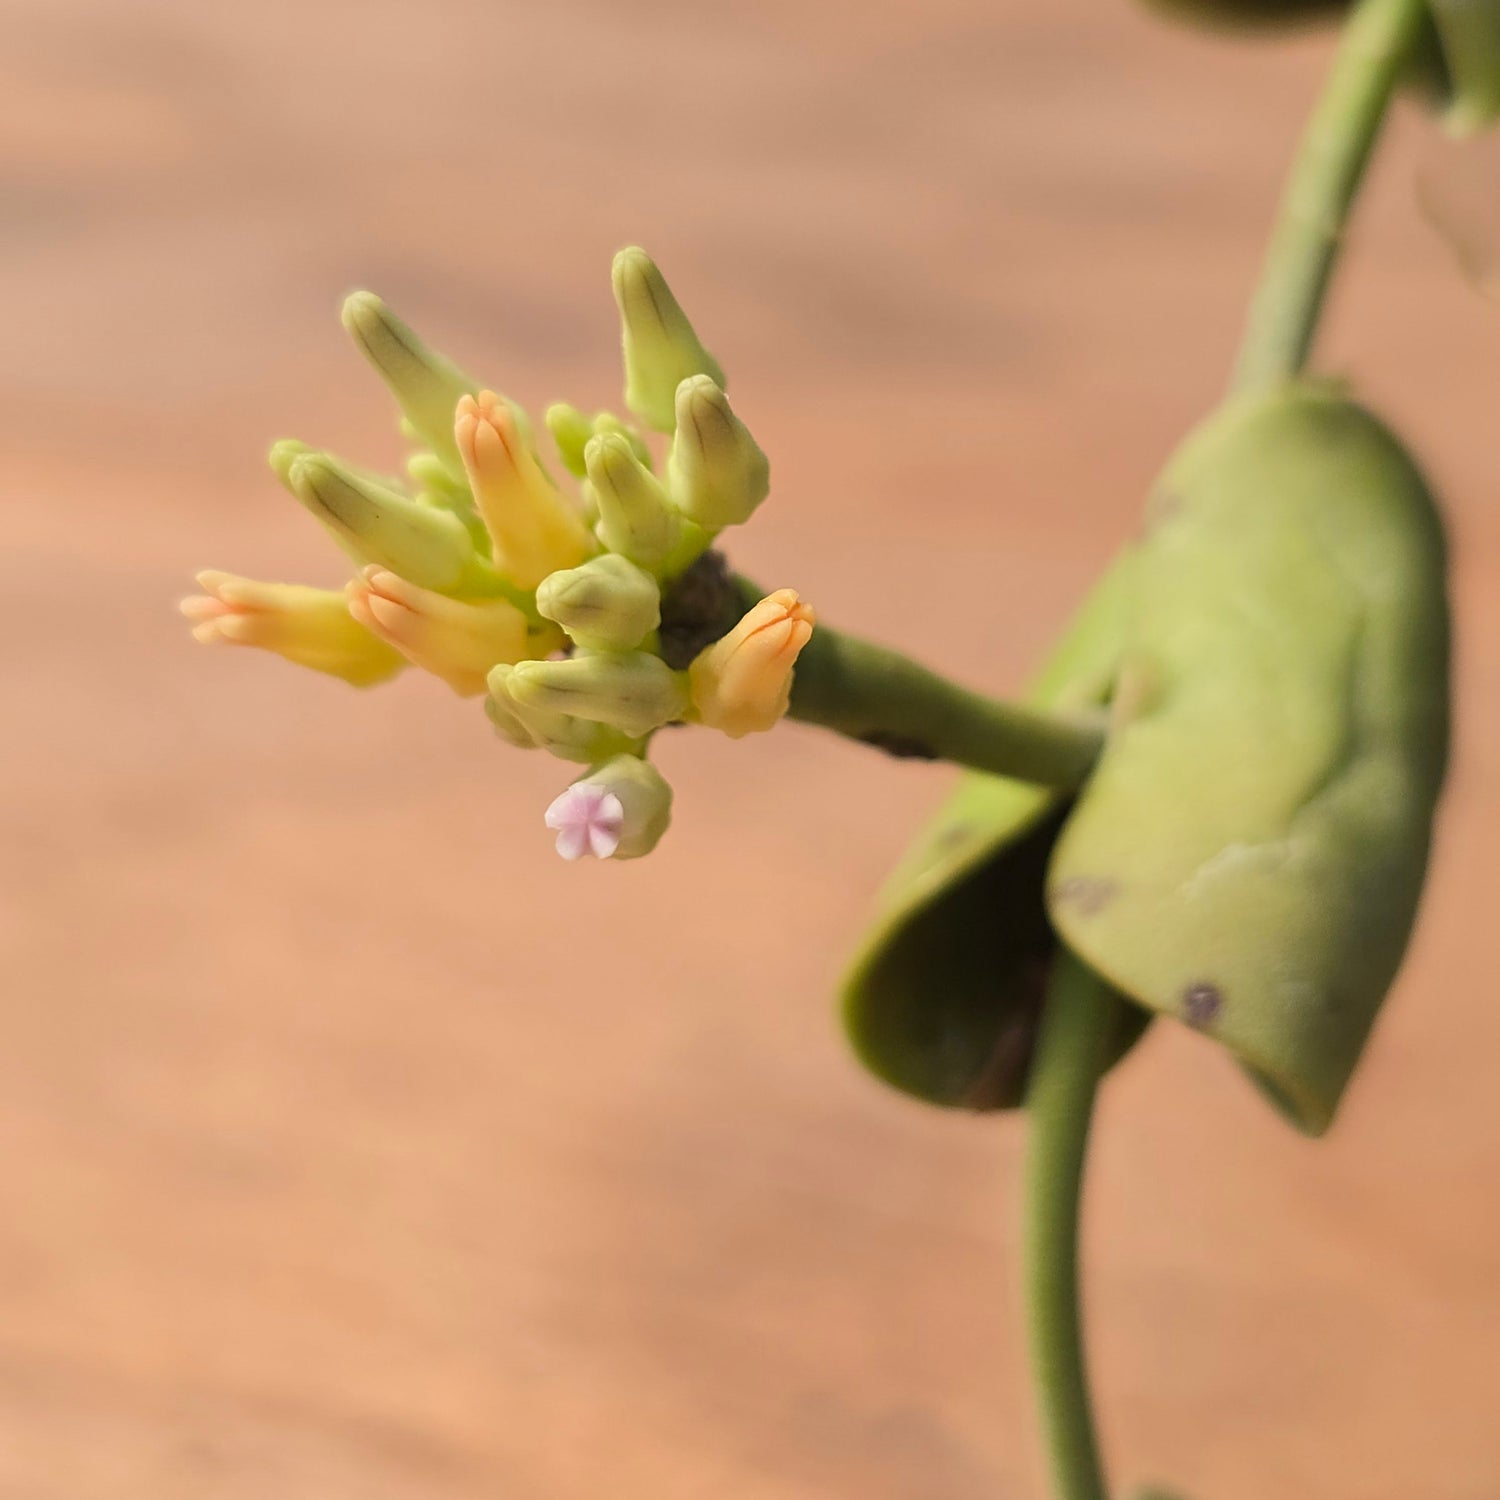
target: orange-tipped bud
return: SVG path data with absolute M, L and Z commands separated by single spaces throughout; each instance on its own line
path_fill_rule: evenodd
M 772 728 L 787 711 L 795 661 L 812 635 L 816 613 L 791 589 L 780 589 L 758 602 L 724 638 L 704 649 L 689 666 L 689 678 L 693 708 L 699 721 L 735 738 Z
M 460 696 L 477 696 L 485 691 L 487 674 L 496 664 L 517 662 L 529 653 L 527 618 L 514 604 L 502 599 L 459 601 L 420 587 L 379 566 L 369 566 L 347 587 L 348 609 L 353 618 L 413 664 L 444 680 Z
M 554 486 L 538 463 L 506 402 L 489 391 L 458 401 L 454 430 L 457 446 L 481 516 L 493 540 L 495 565 L 521 588 L 532 589 L 551 572 L 579 564 L 595 550 L 581 512 Z

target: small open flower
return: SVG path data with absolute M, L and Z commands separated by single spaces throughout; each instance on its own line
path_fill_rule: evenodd
M 570 861 L 583 857 L 630 859 L 652 852 L 670 822 L 672 794 L 667 782 L 648 762 L 631 755 L 620 755 L 570 786 L 548 807 L 544 819 L 546 826 L 557 833 L 556 848 L 561 857 Z
M 182 600 L 180 610 L 193 624 L 192 634 L 200 643 L 247 645 L 267 650 L 295 663 L 363 687 L 393 677 L 405 664 L 400 654 L 353 619 L 343 593 L 304 586 L 261 582 L 210 569 L 199 573 L 195 579 L 205 593 Z
M 737 738 L 774 727 L 787 711 L 795 661 L 811 637 L 816 614 L 792 589 L 780 589 L 758 602 L 724 638 L 703 650 L 691 663 L 689 674 L 693 708 L 699 722 Z

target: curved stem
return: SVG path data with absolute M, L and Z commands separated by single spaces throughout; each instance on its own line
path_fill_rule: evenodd
M 1287 182 L 1262 277 L 1252 303 L 1233 382 L 1235 390 L 1255 389 L 1297 375 L 1308 358 L 1322 305 L 1342 241 L 1347 220 L 1402 69 L 1418 37 L 1426 0 L 1360 0 L 1346 25 L 1329 78 L 1305 132 Z
M 1104 718 L 1054 714 L 987 697 L 955 684 L 897 652 L 819 625 L 798 660 L 788 712 L 792 718 L 822 726 L 900 756 L 944 760 L 973 769 L 1063 789 L 1075 789 L 1088 777 L 1104 745 Z
M 1025 1175 L 1024 1266 L 1030 1359 L 1057 1500 L 1107 1500 L 1095 1433 L 1086 1370 L 1079 1301 L 1078 1236 L 1081 1187 L 1093 1103 L 1119 1001 L 1111 989 L 1065 949 L 1059 949 L 1047 997 L 1026 1097 L 1031 1135 Z

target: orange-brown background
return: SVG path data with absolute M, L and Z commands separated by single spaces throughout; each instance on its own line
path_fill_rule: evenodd
M 498 746 L 477 708 L 414 676 L 368 696 L 253 655 L 195 649 L 171 608 L 198 566 L 337 583 L 336 553 L 263 469 L 267 441 L 291 433 L 385 466 L 398 454 L 385 396 L 337 328 L 338 296 L 369 284 L 460 360 L 526 403 L 612 401 L 617 388 L 608 255 L 629 240 L 654 250 L 732 375 L 740 407 L 773 457 L 777 489 L 734 555 L 766 583 L 797 585 L 838 623 L 901 641 L 982 686 L 1013 688 L 1129 526 L 1155 466 L 1220 388 L 1281 170 L 1326 53 L 1322 40 L 1240 47 L 1156 25 L 1121 0 L 758 1 L 734 6 L 501 0 L 5 0 L 0 7 L 0 702 L 0 1496 L 7 1500 L 1022 1500 L 1040 1496 L 1015 1302 L 1019 1121 L 927 1114 L 860 1075 L 839 1038 L 830 996 L 879 878 L 950 778 L 795 728 L 745 744 L 681 733 L 662 746 L 679 820 L 658 854 L 634 867 L 563 867 L 538 822 L 566 769 Z M 1106 1091 L 1088 1215 L 1089 1289 L 1105 1435 L 1120 1480 L 1169 1475 L 1200 1500 L 1491 1500 L 1500 1491 L 1496 938 L 1500 516 L 1493 489 L 1500 315 L 1464 288 L 1412 205 L 1425 129 L 1407 112 L 1376 177 L 1325 348 L 1410 430 L 1451 497 L 1461 644 L 1461 737 L 1421 936 L 1342 1119 L 1324 1144 L 1296 1140 L 1207 1047 L 1162 1026 Z

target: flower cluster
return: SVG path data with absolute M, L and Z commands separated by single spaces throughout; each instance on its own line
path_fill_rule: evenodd
M 769 492 L 768 461 L 728 402 L 722 370 L 703 346 L 656 266 L 641 249 L 619 252 L 611 276 L 622 322 L 626 406 L 645 428 L 668 438 L 660 462 L 642 430 L 607 411 L 589 415 L 562 403 L 544 414 L 559 463 L 578 483 L 571 494 L 549 472 L 525 412 L 481 386 L 421 342 L 375 295 L 358 291 L 344 302 L 343 324 L 396 398 L 412 448 L 405 481 L 373 473 L 289 439 L 272 447 L 269 464 L 282 483 L 327 529 L 357 569 L 343 591 L 259 582 L 212 570 L 197 575 L 202 592 L 181 604 L 199 642 L 252 645 L 361 687 L 386 680 L 410 664 L 441 679 L 462 696 L 480 696 L 497 734 L 516 747 L 542 749 L 590 769 L 551 804 L 544 818 L 563 857 L 635 858 L 654 849 L 669 821 L 671 790 L 646 757 L 654 731 L 673 722 L 697 722 L 735 736 L 770 729 L 786 711 L 795 660 L 813 630 L 813 612 L 788 588 L 762 599 L 737 623 L 688 634 L 689 655 L 663 610 L 718 560 L 710 548 L 722 528 L 745 522 Z

